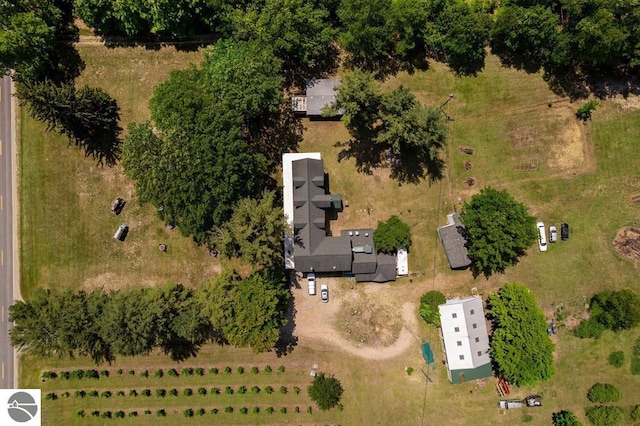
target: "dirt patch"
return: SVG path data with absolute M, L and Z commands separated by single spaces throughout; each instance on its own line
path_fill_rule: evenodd
M 619 230 L 613 242 L 615 252 L 623 257 L 631 259 L 635 261 L 640 261 L 640 228 L 634 227 L 624 227 Z
M 529 127 L 519 127 L 510 132 L 511 140 L 511 144 L 513 148 L 519 148 L 532 146 L 536 145 L 536 134 L 535 129 Z
M 625 110 L 636 110 L 640 109 L 640 96 L 631 95 L 627 96 L 618 95 L 611 98 L 611 101 L 621 106 Z

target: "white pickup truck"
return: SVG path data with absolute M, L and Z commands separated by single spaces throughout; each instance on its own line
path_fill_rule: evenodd
M 309 295 L 315 295 L 316 293 L 316 278 L 315 273 L 308 273 L 307 276 L 308 287 L 308 291 Z

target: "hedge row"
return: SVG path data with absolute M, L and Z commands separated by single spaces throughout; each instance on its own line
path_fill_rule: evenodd
M 272 394 L 277 391 L 273 386 L 268 386 L 261 388 L 254 386 L 249 389 L 245 386 L 239 386 L 235 388 L 228 386 L 223 389 L 222 388 L 214 387 L 209 390 L 204 387 L 199 387 L 196 391 L 198 395 L 217 395 L 223 392 L 228 395 L 236 394 L 243 395 L 249 392 L 256 394 L 263 392 L 268 394 Z M 156 397 L 177 396 L 181 393 L 176 388 L 168 389 L 157 388 L 154 393 L 149 389 L 144 389 L 140 391 L 133 389 L 129 390 L 128 396 L 133 397 L 140 395 L 149 397 L 155 394 Z M 73 397 L 80 398 L 84 398 L 85 396 L 94 397 L 110 398 L 115 395 L 113 392 L 108 390 L 100 392 L 96 390 L 87 391 L 81 390 L 76 390 Z M 60 397 L 67 398 L 71 396 L 70 392 L 66 391 L 59 395 L 54 392 L 46 393 L 45 400 L 56 400 Z M 195 391 L 191 388 L 184 388 L 181 392 L 183 396 L 192 396 Z M 288 394 L 290 389 L 285 386 L 281 386 L 278 390 L 280 394 Z M 295 385 L 292 390 L 296 395 L 300 394 L 301 389 Z M 115 392 L 116 396 L 125 396 L 125 390 L 119 390 Z
M 74 379 L 92 378 L 97 379 L 110 376 L 110 370 L 100 370 L 91 369 L 81 370 L 55 372 L 55 371 L 44 371 L 41 376 L 43 380 L 50 380 L 60 378 L 67 380 Z M 156 370 L 152 373 L 147 370 L 142 370 L 138 372 L 138 376 L 147 377 L 151 374 L 158 379 L 166 375 L 170 377 L 189 376 L 195 375 L 200 376 L 205 376 L 205 369 L 201 367 L 194 368 L 192 367 L 183 367 L 180 372 L 173 368 L 165 370 L 161 369 Z M 230 374 L 234 371 L 229 365 L 221 370 L 214 366 L 208 370 L 208 374 L 216 375 L 222 372 L 226 374 Z M 264 373 L 269 374 L 273 371 L 270 365 L 266 365 L 262 371 Z M 236 374 L 245 374 L 245 368 L 241 366 L 236 368 Z M 252 366 L 249 371 L 254 374 L 258 374 L 260 371 L 258 367 Z M 277 369 L 278 372 L 285 373 L 285 365 L 280 365 Z M 119 376 L 126 372 L 119 368 L 116 372 Z M 136 374 L 136 370 L 128 370 L 127 374 L 132 375 Z
M 139 415 L 139 411 L 134 411 L 126 412 L 121 410 L 115 411 L 105 411 L 93 410 L 89 412 L 82 409 L 75 412 L 76 416 L 83 418 L 87 416 L 105 418 L 113 418 L 136 417 Z M 263 412 L 269 414 L 275 413 L 276 409 L 270 406 L 265 408 L 258 407 L 254 407 L 250 410 L 246 407 L 236 408 L 232 406 L 228 406 L 223 409 L 214 408 L 209 410 L 209 413 L 215 415 L 222 411 L 226 413 L 233 413 L 237 411 L 242 414 L 247 414 L 251 411 L 254 415 Z M 183 411 L 183 416 L 187 417 L 202 416 L 206 414 L 207 410 L 203 408 L 195 409 L 188 408 Z M 164 409 L 154 411 L 158 417 L 166 417 L 169 413 Z M 283 414 L 287 414 L 289 412 L 287 407 L 281 407 L 278 411 Z M 306 413 L 312 414 L 313 410 L 311 406 L 306 407 Z M 152 410 L 145 410 L 143 415 L 152 415 Z M 301 413 L 300 407 L 295 406 L 294 413 Z

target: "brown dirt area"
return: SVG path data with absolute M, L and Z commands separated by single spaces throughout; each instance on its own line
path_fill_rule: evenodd
M 621 256 L 636 261 L 640 261 L 640 228 L 636 227 L 624 227 L 619 230 L 613 242 L 614 251 Z

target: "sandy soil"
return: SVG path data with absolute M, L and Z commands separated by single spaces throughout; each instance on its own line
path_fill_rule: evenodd
M 354 290 L 349 287 L 339 285 L 335 279 L 321 278 L 318 283 L 318 294 L 314 296 L 307 295 L 306 280 L 301 280 L 299 288 L 293 288 L 295 315 L 295 327 L 293 333 L 298 339 L 299 345 L 320 349 L 337 349 L 350 354 L 371 360 L 384 360 L 393 358 L 400 355 L 413 345 L 420 342 L 418 335 L 418 325 L 416 315 L 416 307 L 413 303 L 407 302 L 402 303 L 401 310 L 398 314 L 402 320 L 402 329 L 393 343 L 387 346 L 356 344 L 341 336 L 339 331 L 335 328 L 334 323 L 340 310 L 343 300 L 349 296 L 349 292 Z M 382 290 L 389 291 L 389 285 L 381 285 L 371 284 L 360 287 L 369 295 L 374 295 Z M 322 303 L 319 294 L 319 284 L 328 284 L 330 291 L 330 303 Z

